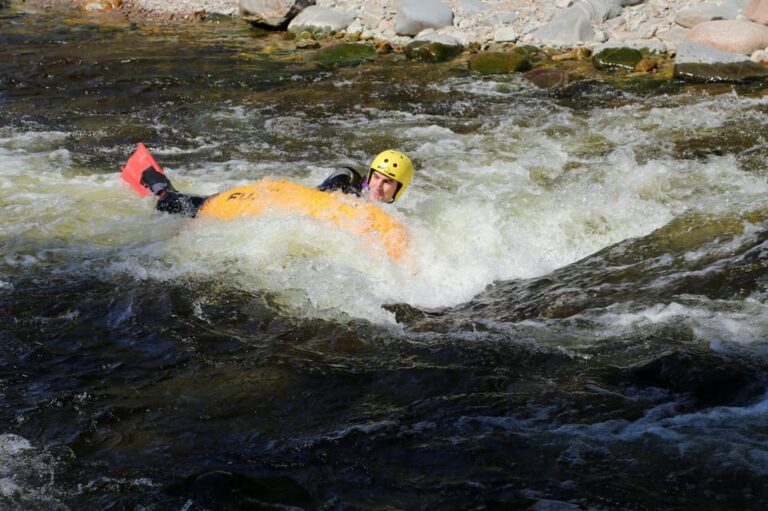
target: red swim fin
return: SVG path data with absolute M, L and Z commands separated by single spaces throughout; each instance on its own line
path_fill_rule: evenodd
M 140 183 L 143 171 L 150 167 L 152 167 L 161 174 L 165 174 L 160 166 L 159 166 L 143 143 L 139 143 L 137 148 L 128 160 L 125 165 L 121 170 L 121 178 L 142 196 L 146 196 L 152 193 Z

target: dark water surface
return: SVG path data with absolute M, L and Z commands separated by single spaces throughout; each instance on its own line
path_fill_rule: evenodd
M 768 99 L 760 88 L 675 88 L 673 92 L 640 94 L 589 81 L 555 92 L 539 91 L 517 77 L 469 76 L 461 62 L 432 66 L 406 63 L 396 54 L 359 67 L 325 68 L 311 63 L 311 53 L 296 54 L 279 35 L 258 36 L 248 26 L 230 22 L 187 25 L 100 24 L 85 18 L 0 8 L 0 411 L 0 509 L 142 510 L 309 509 L 633 509 L 764 509 L 768 503 L 767 295 Z M 414 235 L 408 265 L 399 266 L 309 222 L 285 218 L 201 226 L 160 214 L 120 184 L 116 173 L 138 140 L 148 143 L 180 188 L 208 194 L 272 174 L 314 184 L 337 165 L 364 162 L 383 147 L 401 147 L 420 167 L 412 189 L 392 210 Z

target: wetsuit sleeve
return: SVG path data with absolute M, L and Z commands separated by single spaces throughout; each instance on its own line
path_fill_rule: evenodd
M 352 194 L 360 197 L 361 192 L 362 177 L 356 170 L 350 167 L 343 167 L 326 178 L 316 189 L 330 192 L 340 190 L 346 194 Z
M 175 191 L 167 191 L 161 194 L 156 205 L 156 210 L 174 214 L 178 214 L 189 217 L 195 217 L 198 211 L 208 197 L 193 196 L 181 193 Z

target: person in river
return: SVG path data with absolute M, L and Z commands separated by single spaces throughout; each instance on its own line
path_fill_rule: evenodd
M 330 192 L 337 191 L 378 202 L 391 203 L 399 199 L 407 188 L 413 176 L 413 164 L 409 157 L 398 151 L 389 149 L 379 153 L 373 160 L 365 177 L 352 167 L 344 167 L 331 174 L 317 187 L 318 190 Z M 178 192 L 163 173 L 150 166 L 141 173 L 140 184 L 159 198 L 155 209 L 160 211 L 194 217 L 203 205 L 211 196 L 206 197 L 190 195 Z

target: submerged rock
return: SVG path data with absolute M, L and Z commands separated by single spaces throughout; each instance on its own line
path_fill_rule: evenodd
M 724 20 L 722 21 L 711 21 L 698 24 L 686 35 L 685 40 L 701 44 L 727 52 L 749 55 L 755 51 L 768 47 L 768 27 L 760 24 L 748 21 Z
M 694 398 L 694 406 L 699 407 L 726 406 L 742 406 L 749 405 L 759 400 L 764 391 L 759 369 L 748 366 L 739 360 L 731 360 L 725 356 L 712 353 L 689 353 L 682 351 L 677 351 L 670 354 L 662 356 L 632 370 L 632 375 L 637 385 L 649 385 L 687 394 Z
M 524 77 L 539 88 L 548 89 L 556 88 L 564 86 L 567 82 L 567 73 L 560 69 L 554 68 L 540 67 L 529 71 L 524 74 Z
M 254 476 L 227 471 L 216 470 L 192 476 L 168 486 L 165 490 L 166 494 L 194 499 L 197 503 L 212 509 L 279 509 L 286 509 L 286 507 L 306 509 L 315 507 L 316 503 L 310 494 L 294 480 L 286 476 Z
M 354 20 L 354 15 L 352 14 L 318 6 L 309 6 L 297 15 L 288 25 L 288 30 L 293 32 L 310 31 L 316 34 L 332 34 L 346 29 Z
M 395 33 L 399 35 L 413 36 L 425 29 L 430 28 L 437 29 L 453 25 L 453 13 L 450 7 L 446 4 L 439 0 L 400 0 L 399 7 L 395 20 Z
M 689 41 L 682 41 L 678 44 L 675 66 L 675 76 L 685 80 L 701 82 L 741 82 L 755 80 L 763 80 L 768 78 L 768 70 L 745 56 L 737 54 L 724 52 L 704 45 Z
M 376 56 L 376 49 L 370 45 L 362 43 L 352 43 L 344 42 L 329 46 L 320 50 L 314 55 L 313 60 L 318 63 L 323 65 L 352 66 L 357 65 L 365 61 L 374 60 Z
M 515 51 L 513 52 L 482 52 L 472 56 L 469 62 L 469 69 L 480 74 L 502 74 L 530 70 L 531 64 L 525 51 Z
M 281 28 L 286 27 L 290 20 L 296 16 L 307 7 L 315 4 L 315 0 L 240 0 L 239 4 L 241 17 L 245 20 L 253 24 L 265 26 L 272 28 Z
M 639 50 L 627 48 L 609 48 L 601 51 L 593 56 L 593 62 L 596 68 L 603 70 L 619 69 L 630 72 L 635 70 L 635 66 L 643 60 L 643 55 Z

